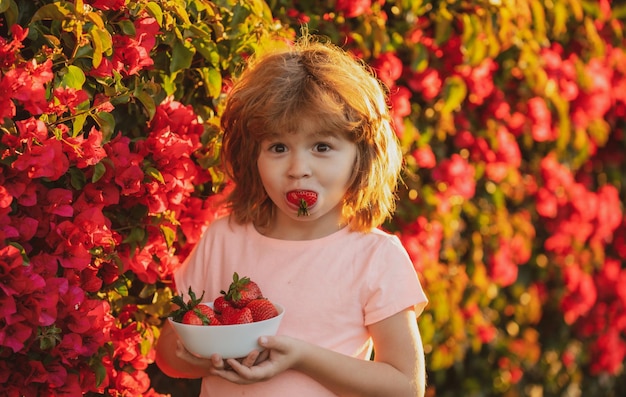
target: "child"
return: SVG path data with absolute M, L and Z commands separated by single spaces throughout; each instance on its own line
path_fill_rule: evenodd
M 251 61 L 230 92 L 222 118 L 224 132 L 222 153 L 226 170 L 236 186 L 228 198 L 231 214 L 212 223 L 184 265 L 174 274 L 178 292 L 190 288 L 212 299 L 230 284 L 234 271 L 257 282 L 266 297 L 287 307 L 278 335 L 259 338 L 264 350 L 237 360 L 214 357 L 201 359 L 184 350 L 168 323 L 164 326 L 157 347 L 157 363 L 166 374 L 174 377 L 203 378 L 201 396 L 221 397 L 248 396 L 260 397 L 357 395 L 362 396 L 423 396 L 425 387 L 424 355 L 416 320 L 427 301 L 409 258 L 398 238 L 377 229 L 393 211 L 402 155 L 390 122 L 385 92 L 363 63 L 331 44 L 304 38 L 290 48 L 269 52 Z

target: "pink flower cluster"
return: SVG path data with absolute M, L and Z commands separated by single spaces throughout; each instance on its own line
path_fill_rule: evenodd
M 78 113 L 79 105 L 87 101 L 101 112 L 111 111 L 114 107 L 100 94 L 92 98 L 83 90 L 50 86 L 53 80 L 52 61 L 40 63 L 20 59 L 19 52 L 28 31 L 14 24 L 12 41 L 0 37 L 0 116 L 14 119 L 13 126 L 3 130 L 0 140 L 0 396 L 77 396 L 89 391 L 122 395 L 154 394 L 145 370 L 154 359 L 152 347 L 157 328 L 134 303 L 125 303 L 126 288 L 167 279 L 199 237 L 203 228 L 217 213 L 218 207 L 196 193 L 197 186 L 210 185 L 210 175 L 200 167 L 196 157 L 202 149 L 200 138 L 204 130 L 192 108 L 169 99 L 158 105 L 145 133 L 146 139 L 132 140 L 119 131 L 108 141 L 96 126 L 77 134 L 65 123 L 46 124 L 46 114 L 70 119 Z M 112 60 L 103 61 L 97 73 L 106 74 L 113 70 L 134 74 L 152 63 L 148 52 L 154 44 L 156 23 L 144 18 L 136 21 L 136 38 L 117 38 Z M 125 2 L 93 2 L 114 8 Z
M 566 323 L 574 324 L 580 335 L 593 340 L 591 367 L 593 374 L 601 372 L 616 373 L 626 357 L 626 341 L 618 335 L 626 330 L 626 273 L 619 263 L 624 260 L 624 241 L 618 237 L 624 235 L 626 221 L 617 189 L 611 185 L 604 185 L 594 192 L 589 190 L 583 183 L 577 181 L 570 171 L 551 157 L 545 157 L 541 165 L 543 183 L 536 193 L 537 210 L 550 234 L 544 244 L 546 251 L 551 253 L 561 268 L 565 290 L 560 305 Z M 620 258 L 611 257 L 609 249 L 612 244 Z
M 405 35 L 406 43 L 416 47 L 409 65 L 402 51 L 395 52 L 388 47 L 370 62 L 379 77 L 390 89 L 391 108 L 398 134 L 402 139 L 415 142 L 410 149 L 410 170 L 416 173 L 415 202 L 422 211 L 401 226 L 400 236 L 416 267 L 420 271 L 436 263 L 450 241 L 461 237 L 465 219 L 457 214 L 466 205 L 474 211 L 495 211 L 489 224 L 473 225 L 487 232 L 474 242 L 492 283 L 502 287 L 513 286 L 518 280 L 519 266 L 529 262 L 540 249 L 558 270 L 556 283 L 563 286 L 563 293 L 546 293 L 544 298 L 557 299 L 565 321 L 591 342 L 593 374 L 605 371 L 615 375 L 626 358 L 626 340 L 623 333 L 626 326 L 626 308 L 621 291 L 626 289 L 626 271 L 618 264 L 626 255 L 625 218 L 618 188 L 610 183 L 602 184 L 594 179 L 594 171 L 610 168 L 615 174 L 623 173 L 623 136 L 618 124 L 626 115 L 626 53 L 607 42 L 605 52 L 597 52 L 585 60 L 577 49 L 565 49 L 555 42 L 540 51 L 537 58 L 550 90 L 518 91 L 519 86 L 526 84 L 519 71 L 512 70 L 509 82 L 500 82 L 501 64 L 487 55 L 473 63 L 467 62 L 468 53 L 455 29 L 463 30 L 460 21 L 445 41 L 436 42 L 431 21 L 422 15 Z M 446 84 L 454 80 L 459 87 L 460 103 L 450 120 L 434 116 L 446 101 L 456 100 Z M 536 147 L 547 151 L 537 168 L 529 151 Z M 516 203 L 534 203 L 534 208 L 511 209 L 502 199 Z M 475 331 L 483 344 L 488 340 L 485 324 L 478 324 Z M 406 126 L 416 120 L 420 122 L 428 111 L 430 120 L 406 132 Z M 432 206 L 432 219 L 422 213 L 424 206 Z M 606 19 L 610 14 L 610 6 L 605 1 L 602 7 Z M 446 220 L 457 222 L 457 227 L 447 225 Z M 538 235 L 544 241 L 542 246 L 536 244 Z M 438 125 L 428 124 L 435 118 Z M 618 125 L 613 132 L 610 125 Z

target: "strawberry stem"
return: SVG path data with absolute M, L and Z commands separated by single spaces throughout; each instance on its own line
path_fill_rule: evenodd
M 301 197 L 300 202 L 300 203 L 297 215 L 300 216 L 308 216 L 309 214 L 308 210 L 308 206 L 307 202 L 303 199 Z

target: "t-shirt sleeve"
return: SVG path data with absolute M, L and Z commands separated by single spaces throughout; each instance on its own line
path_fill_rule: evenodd
M 419 317 L 428 301 L 408 254 L 397 237 L 390 234 L 377 248 L 372 256 L 367 275 L 367 296 L 363 297 L 364 301 L 364 319 L 365 325 L 369 325 L 389 317 L 412 306 Z

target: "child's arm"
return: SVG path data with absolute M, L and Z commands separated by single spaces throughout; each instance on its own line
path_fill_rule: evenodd
M 360 360 L 291 338 L 282 336 L 266 337 L 265 347 L 271 349 L 269 359 L 255 366 L 246 366 L 234 360 L 227 360 L 234 371 L 215 370 L 211 372 L 237 383 L 252 383 L 268 379 L 285 370 L 290 368 L 301 372 L 316 380 L 335 393 L 342 396 L 366 396 L 423 397 L 425 390 L 425 369 L 423 349 L 414 311 L 409 308 L 391 317 L 369 326 L 369 330 L 374 342 L 375 350 L 375 361 Z

